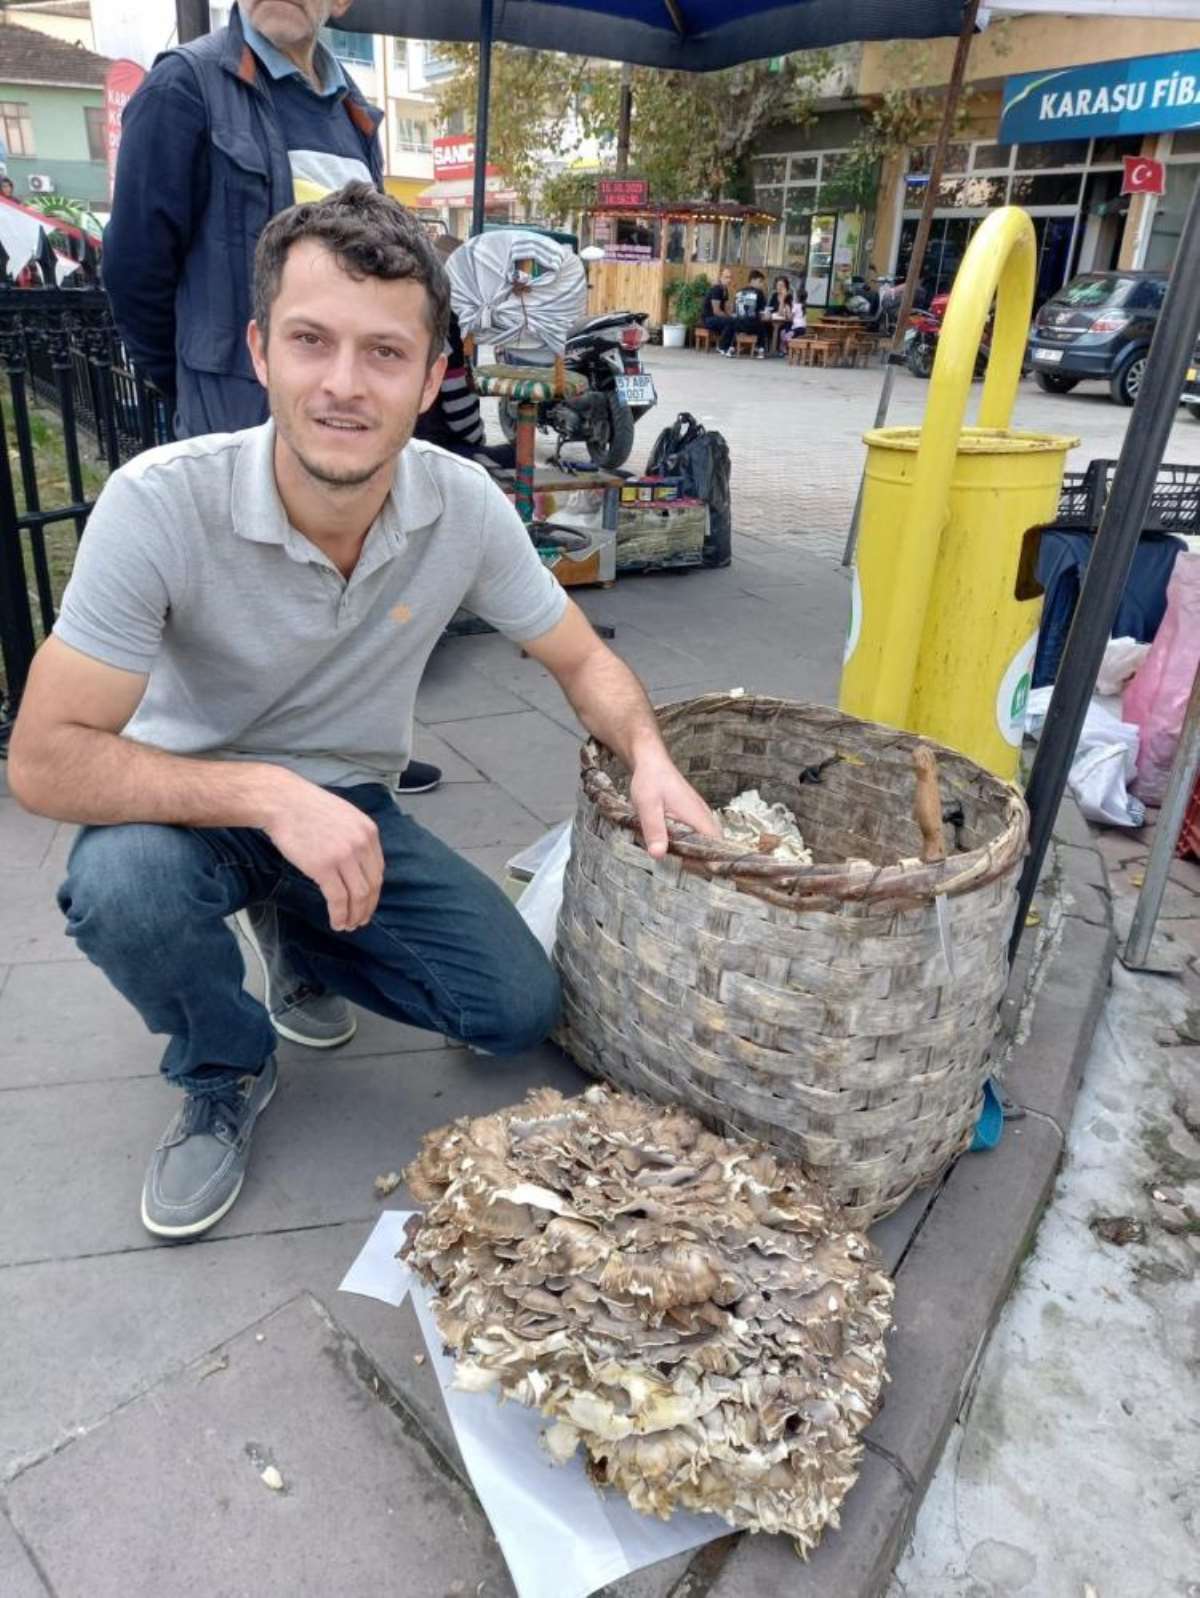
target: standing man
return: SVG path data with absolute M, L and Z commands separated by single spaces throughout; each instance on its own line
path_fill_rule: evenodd
M 36 657 L 12 739 L 8 781 L 27 809 L 82 824 L 59 896 L 70 936 L 167 1042 L 162 1071 L 187 1097 L 149 1162 L 141 1218 L 155 1236 L 197 1237 L 227 1213 L 242 1187 L 254 1124 L 277 1085 L 271 1019 L 247 993 L 227 917 L 254 900 L 269 900 L 303 976 L 387 1016 L 446 1033 L 491 1054 L 513 1054 L 543 1039 L 559 1015 L 558 979 L 536 940 L 496 885 L 396 806 L 388 778 L 405 760 L 419 678 L 446 623 L 464 602 L 551 670 L 585 725 L 624 761 L 649 854 L 665 855 L 667 815 L 715 836 L 712 814 L 671 762 L 643 688 L 543 566 L 518 516 L 480 466 L 411 438 L 417 417 L 438 393 L 449 312 L 448 280 L 429 243 L 400 205 L 363 183 L 273 218 L 259 242 L 250 346 L 255 370 L 269 392 L 271 420 L 255 429 L 179 442 L 140 455 L 110 477 L 93 512 L 53 634 Z

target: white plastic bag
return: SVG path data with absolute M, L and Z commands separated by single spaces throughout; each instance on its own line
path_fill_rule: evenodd
M 1097 696 L 1090 703 L 1068 778 L 1068 788 L 1088 820 L 1115 826 L 1140 827 L 1145 820 L 1144 806 L 1126 790 L 1136 770 L 1139 738 L 1137 727 L 1125 721 Z M 1047 687 L 1031 692 L 1026 713 L 1026 727 L 1031 736 L 1040 738 L 1054 689 Z
M 1152 647 L 1149 643 L 1139 643 L 1131 637 L 1112 638 L 1108 643 L 1099 672 L 1095 690 L 1098 695 L 1107 697 L 1121 694 L 1127 684 L 1137 672 Z
M 519 870 L 530 865 L 534 866 L 534 874 L 517 902 L 517 909 L 549 957 L 553 956 L 557 933 L 557 922 L 562 900 L 565 870 L 570 855 L 572 820 L 568 819 L 552 829 L 527 850 L 516 856 L 508 863 L 510 870 Z

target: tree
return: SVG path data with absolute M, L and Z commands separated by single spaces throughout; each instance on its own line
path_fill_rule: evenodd
M 638 67 L 633 70 L 630 169 L 649 180 L 655 200 L 749 197 L 749 156 L 764 128 L 774 124 L 805 125 L 816 117 L 816 96 L 833 60 L 826 52 L 809 52 L 710 73 L 667 72 Z M 617 66 L 583 58 L 500 45 L 493 52 L 489 154 L 526 201 L 545 178 L 547 151 L 568 163 L 588 140 L 596 140 L 608 161 L 618 134 L 621 78 Z M 470 124 L 475 109 L 478 55 L 475 45 L 447 45 L 443 49 L 459 70 L 438 89 L 439 114 L 446 120 L 457 114 Z M 551 197 L 561 206 L 570 189 L 551 176 Z

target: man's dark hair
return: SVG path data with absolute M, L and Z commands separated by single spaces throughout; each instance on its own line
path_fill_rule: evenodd
M 752 269 L 749 273 L 749 282 L 757 281 L 766 282 L 765 273 L 758 269 Z
M 442 353 L 447 337 L 450 312 L 449 283 L 445 270 L 424 231 L 405 206 L 363 181 L 354 181 L 317 202 L 295 205 L 275 215 L 263 230 L 255 251 L 253 300 L 255 320 L 266 343 L 271 307 L 278 295 L 286 259 L 294 244 L 314 239 L 332 253 L 349 276 L 358 281 L 372 276 L 387 281 L 408 279 L 425 286 L 425 312 L 431 337 L 429 365 Z

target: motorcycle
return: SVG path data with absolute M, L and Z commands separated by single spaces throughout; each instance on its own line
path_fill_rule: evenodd
M 565 368 L 587 378 L 588 390 L 575 397 L 540 402 L 537 408 L 538 430 L 559 436 L 554 458 L 556 463 L 565 444 L 583 441 L 594 467 L 612 471 L 623 465 L 633 451 L 636 422 L 658 402 L 653 378 L 643 367 L 640 351 L 649 336 L 645 328 L 648 312 L 615 312 L 589 319 L 570 334 L 565 349 Z M 513 401 L 500 401 L 499 423 L 507 441 L 516 442 L 517 404 Z
M 933 296 L 927 309 L 916 310 L 912 313 L 905 339 L 905 362 L 910 372 L 918 378 L 928 379 L 932 373 L 942 326 L 950 295 L 946 293 Z M 990 357 L 993 318 L 989 317 L 975 360 L 974 380 L 980 380 L 985 376 Z M 1027 376 L 1032 368 L 1027 353 L 1022 361 L 1021 376 Z

